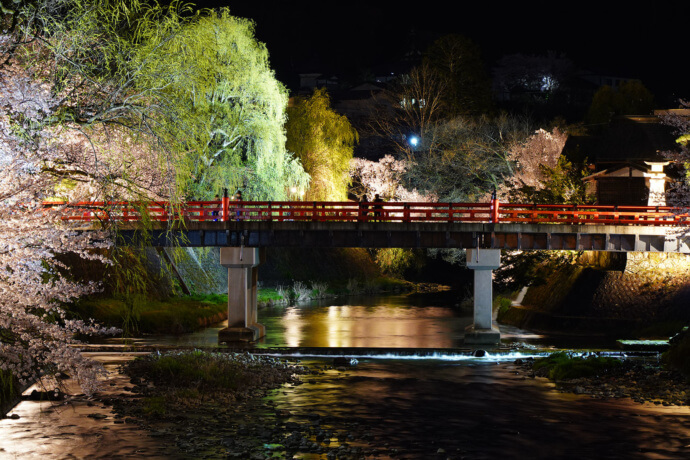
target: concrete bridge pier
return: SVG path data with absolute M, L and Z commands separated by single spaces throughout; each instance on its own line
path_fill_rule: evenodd
M 474 270 L 474 323 L 465 329 L 464 344 L 494 345 L 500 343 L 500 331 L 492 324 L 492 271 L 500 267 L 500 249 L 467 249 L 466 256 L 467 268 Z
M 221 247 L 220 252 L 220 261 L 221 265 L 228 268 L 228 327 L 219 331 L 219 342 L 255 341 L 265 335 L 265 327 L 258 323 L 257 308 L 257 294 L 258 266 L 264 259 L 264 251 L 258 248 L 236 247 Z

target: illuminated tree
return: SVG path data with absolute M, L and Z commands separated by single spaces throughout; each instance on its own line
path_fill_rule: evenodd
M 48 378 L 58 372 L 66 373 L 79 381 L 88 394 L 98 387 L 98 378 L 106 373 L 101 365 L 85 357 L 72 345 L 80 343 L 74 337 L 78 334 L 88 335 L 113 332 L 91 323 L 68 319 L 62 306 L 80 296 L 94 292 L 98 286 L 72 281 L 69 268 L 58 260 L 60 255 L 73 254 L 83 258 L 108 262 L 92 250 L 110 247 L 108 235 L 101 232 L 77 232 L 61 220 L 59 211 L 39 210 L 38 203 L 51 195 L 70 170 L 76 171 L 75 166 L 65 155 L 64 138 L 44 128 L 45 119 L 52 116 L 55 99 L 47 87 L 17 66 L 5 63 L 0 70 L 0 370 L 11 373 L 22 384 Z M 96 177 L 100 172 L 79 167 L 78 175 Z M 61 165 L 59 175 L 52 165 Z
M 514 146 L 511 150 L 509 158 L 515 164 L 514 173 L 510 180 L 513 184 L 534 187 L 539 187 L 542 182 L 545 178 L 543 167 L 552 168 L 556 167 L 568 137 L 568 134 L 556 127 L 550 132 L 543 129 L 540 129 L 535 132 L 522 144 Z
M 509 157 L 514 164 L 514 173 L 506 183 L 501 193 L 509 196 L 513 202 L 555 204 L 561 203 L 576 204 L 593 203 L 594 197 L 587 194 L 586 185 L 582 180 L 585 173 L 584 165 L 574 165 L 561 154 L 568 137 L 567 133 L 556 127 L 550 132 L 540 129 L 533 133 L 524 143 L 516 145 L 512 148 Z
M 330 99 L 325 89 L 316 89 L 310 97 L 297 97 L 293 106 L 288 108 L 287 136 L 287 149 L 297 155 L 306 172 L 312 177 L 306 196 L 308 200 L 345 200 L 350 179 L 348 172 L 355 144 L 358 140 L 358 135 L 346 117 L 333 111 L 330 106 Z
M 512 201 L 523 203 L 554 204 L 593 204 L 596 197 L 587 193 L 586 185 L 582 180 L 585 174 L 584 167 L 572 164 L 562 155 L 558 160 L 556 165 L 552 167 L 545 164 L 540 165 L 540 178 L 535 185 L 528 185 L 523 182 L 510 191 Z
M 252 21 L 231 17 L 227 10 L 194 12 L 178 0 L 165 7 L 140 0 L 79 1 L 75 0 L 39 0 L 26 4 L 15 17 L 24 18 L 5 47 L 11 56 L 24 52 L 24 67 L 33 69 L 36 78 L 43 80 L 58 97 L 55 114 L 44 123 L 77 131 L 88 138 L 95 150 L 110 150 L 115 158 L 122 154 L 110 140 L 108 149 L 101 148 L 93 138 L 109 139 L 114 132 L 133 146 L 147 145 L 155 157 L 148 163 L 164 171 L 162 178 L 169 183 L 158 191 L 173 199 L 181 199 L 185 196 L 212 196 L 223 187 L 243 186 L 248 197 L 281 199 L 285 197 L 286 184 L 305 181 L 307 177 L 298 162 L 285 151 L 284 121 L 287 95 L 269 67 L 266 48 L 254 39 Z
M 687 113 L 690 108 L 690 102 L 686 101 L 681 101 L 681 106 L 684 110 L 670 112 L 661 116 L 663 122 L 673 127 L 677 136 L 676 142 L 678 146 L 677 150 L 662 152 L 666 158 L 671 161 L 677 172 L 676 180 L 670 184 L 670 189 L 667 193 L 667 198 L 669 205 L 683 207 L 690 207 L 690 117 Z
M 372 201 L 377 194 L 385 201 L 431 202 L 436 201 L 436 197 L 432 195 L 423 195 L 414 190 L 408 190 L 403 185 L 405 172 L 408 168 L 408 163 L 402 160 L 395 160 L 393 156 L 387 155 L 376 162 L 360 158 L 353 158 L 350 163 L 350 175 L 352 179 L 352 186 L 350 190 L 359 200 Z
M 409 152 L 407 159 L 410 165 L 405 174 L 405 183 L 408 189 L 418 189 L 420 193 L 435 195 L 441 201 L 457 202 L 462 201 L 476 202 L 488 197 L 492 190 L 499 187 L 513 172 L 510 154 L 516 145 L 521 145 L 528 137 L 530 130 L 527 122 L 518 118 L 503 115 L 494 119 L 482 118 L 475 120 L 456 118 L 436 125 L 429 129 L 421 146 Z
M 301 166 L 285 153 L 283 127 L 286 95 L 266 66 L 265 49 L 253 40 L 251 24 L 230 17 L 226 10 L 193 15 L 178 0 L 164 7 L 154 3 L 135 0 L 37 0 L 13 4 L 13 11 L 3 2 L 0 41 L 0 218 L 0 367 L 25 382 L 60 370 L 78 378 L 87 392 L 93 391 L 104 368 L 80 355 L 73 335 L 104 332 L 100 327 L 68 319 L 62 305 L 97 288 L 72 281 L 68 267 L 58 260 L 63 253 L 110 262 L 93 254 L 89 249 L 109 247 L 108 234 L 76 232 L 59 219 L 59 214 L 36 212 L 36 202 L 57 195 L 72 200 L 114 198 L 182 198 L 187 191 L 205 191 L 220 183 L 210 169 L 240 163 L 221 184 L 243 183 L 252 196 L 283 198 L 288 178 L 306 179 Z M 249 86 L 251 78 L 261 80 Z M 240 72 L 249 66 L 249 75 Z
M 160 36 L 159 28 L 151 28 L 146 37 L 147 46 L 140 50 L 141 68 L 145 67 L 143 84 L 148 88 L 164 87 L 162 94 L 185 111 L 184 125 L 191 127 L 185 134 L 195 136 L 186 155 L 186 165 L 191 181 L 189 194 L 210 197 L 224 187 L 245 189 L 244 196 L 256 199 L 285 199 L 289 186 L 304 187 L 309 179 L 299 163 L 286 151 L 284 126 L 288 98 L 286 89 L 277 81 L 268 61 L 268 53 L 264 45 L 254 38 L 254 24 L 248 20 L 231 16 L 224 8 L 216 14 L 197 18 L 189 24 L 183 22 L 171 24 L 169 33 Z M 171 120 L 173 126 L 179 120 Z

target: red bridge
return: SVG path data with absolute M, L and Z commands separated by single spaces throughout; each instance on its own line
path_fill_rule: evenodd
M 677 252 L 690 253 L 690 241 L 677 231 L 690 225 L 690 214 L 685 210 L 668 207 L 527 204 L 501 203 L 497 199 L 487 203 L 387 202 L 305 202 L 233 201 L 226 198 L 215 201 L 196 201 L 184 203 L 155 202 L 143 203 L 119 202 L 43 203 L 47 207 L 60 206 L 64 220 L 73 222 L 86 231 L 110 223 L 115 223 L 125 238 L 133 237 L 144 219 L 152 223 L 152 244 L 159 246 L 274 247 L 396 247 L 575 250 Z
M 690 224 L 688 212 L 666 207 L 650 207 L 571 205 L 504 204 L 494 200 L 489 203 L 278 202 L 231 201 L 226 198 L 220 201 L 197 201 L 180 204 L 162 203 L 91 202 L 66 205 L 46 202 L 44 206 L 62 206 L 63 220 L 75 222 L 82 230 L 97 228 L 104 223 L 115 222 L 125 243 L 136 238 L 143 220 L 152 221 L 148 243 L 154 246 L 220 246 L 220 264 L 228 268 L 229 295 L 228 308 L 228 327 L 219 332 L 219 341 L 255 340 L 264 335 L 265 329 L 258 322 L 256 303 L 257 267 L 261 262 L 264 247 L 349 247 L 456 248 L 467 250 L 466 265 L 474 271 L 474 323 L 465 332 L 465 344 L 497 344 L 501 336 L 492 322 L 492 270 L 500 268 L 500 257 L 502 249 L 543 250 L 644 251 L 690 253 L 690 241 L 680 229 Z
M 195 222 L 257 221 L 268 222 L 302 221 L 307 222 L 386 222 L 409 223 L 417 222 L 458 223 L 482 222 L 495 223 L 639 225 L 646 226 L 681 226 L 690 224 L 690 216 L 687 211 L 672 207 L 616 206 L 500 203 L 497 199 L 487 203 L 390 202 L 310 202 L 232 201 L 226 199 L 213 201 L 193 201 L 177 204 L 166 202 L 135 203 L 127 202 L 82 202 L 66 205 L 63 211 L 65 220 L 92 222 L 136 222 L 145 219 L 156 222 L 180 221 Z M 44 206 L 65 206 L 63 202 L 45 202 Z

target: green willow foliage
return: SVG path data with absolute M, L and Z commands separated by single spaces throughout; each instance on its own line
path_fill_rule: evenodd
M 3 65 L 19 79 L 38 81 L 47 93 L 44 114 L 31 125 L 38 135 L 60 132 L 68 139 L 78 138 L 77 148 L 86 147 L 79 169 L 61 156 L 51 172 L 65 179 L 63 186 L 73 177 L 96 185 L 90 199 L 139 199 L 143 201 L 166 196 L 173 202 L 192 197 L 208 199 L 225 188 L 243 188 L 245 198 L 283 200 L 291 186 L 306 186 L 309 178 L 299 162 L 286 151 L 284 126 L 288 95 L 270 68 L 266 48 L 254 38 L 253 22 L 231 16 L 227 9 L 195 11 L 179 0 L 163 5 L 145 0 L 34 0 L 21 3 L 13 12 L 4 12 L 0 25 L 2 32 Z M 136 316 L 135 304 L 146 289 L 145 252 L 116 247 L 109 256 L 115 262 L 110 280 L 127 305 L 132 317 Z M 148 246 L 144 230 L 139 248 Z
M 287 137 L 287 149 L 295 153 L 311 178 L 310 187 L 306 194 L 306 199 L 318 201 L 334 200 L 339 201 L 347 199 L 347 190 L 351 180 L 349 173 L 350 161 L 353 157 L 354 146 L 358 141 L 358 134 L 345 116 L 337 114 L 330 106 L 330 99 L 325 89 L 316 89 L 309 98 L 297 97 L 293 106 L 288 108 Z
M 39 70 L 50 85 L 59 105 L 47 122 L 53 126 L 67 125 L 95 138 L 101 138 L 106 128 L 128 141 L 119 155 L 146 155 L 147 150 L 157 153 L 148 161 L 157 163 L 164 176 L 175 180 L 167 194 L 173 199 L 195 196 L 200 198 L 212 196 L 224 187 L 245 189 L 245 197 L 260 199 L 284 199 L 290 186 L 305 186 L 309 178 L 299 163 L 286 151 L 284 129 L 287 91 L 276 79 L 270 67 L 266 47 L 254 38 L 254 24 L 249 20 L 233 17 L 227 9 L 194 11 L 190 5 L 176 0 L 166 6 L 141 0 L 38 0 L 26 3 L 4 26 L 14 32 L 26 66 Z M 139 152 L 133 146 L 146 146 Z
M 264 45 L 254 39 L 254 24 L 249 20 L 231 16 L 226 8 L 206 16 L 197 15 L 189 21 L 177 16 L 177 22 L 161 24 L 138 32 L 142 43 L 134 60 L 142 71 L 137 83 L 142 89 L 160 88 L 165 101 L 174 101 L 180 118 L 163 119 L 171 133 L 181 122 L 185 129 L 180 143 L 187 149 L 178 167 L 179 178 L 189 181 L 186 185 L 189 194 L 201 197 L 211 197 L 223 187 L 245 189 L 245 197 L 256 199 L 284 199 L 291 186 L 306 186 L 308 178 L 301 166 L 285 149 L 284 122 L 288 98 L 286 89 L 277 81 L 268 61 L 268 53 Z

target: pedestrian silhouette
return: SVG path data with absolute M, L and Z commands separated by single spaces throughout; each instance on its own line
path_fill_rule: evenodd
M 382 214 L 382 210 L 383 206 L 382 205 L 383 201 L 380 197 L 379 194 L 376 194 L 373 201 L 375 203 L 373 206 L 375 219 L 377 222 L 381 220 Z

